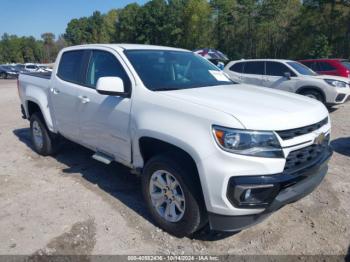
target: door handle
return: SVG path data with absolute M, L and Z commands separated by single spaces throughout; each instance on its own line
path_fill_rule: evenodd
M 84 96 L 79 96 L 78 98 L 80 99 L 83 104 L 89 103 L 90 101 L 90 99 L 88 97 Z
M 50 90 L 54 95 L 55 93 L 55 95 L 60 93 L 60 91 L 59 90 L 55 88 L 51 88 Z

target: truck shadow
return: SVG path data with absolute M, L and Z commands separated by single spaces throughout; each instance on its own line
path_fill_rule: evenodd
M 332 141 L 331 140 L 331 145 L 334 151 L 338 153 L 346 156 L 350 156 L 350 137 L 340 137 L 342 138 L 338 138 Z
M 120 201 L 126 206 L 138 214 L 151 223 L 156 226 L 149 214 L 144 203 L 141 191 L 141 180 L 138 176 L 130 174 L 129 169 L 117 163 L 112 163 L 108 165 L 103 164 L 91 158 L 93 152 L 79 145 L 67 140 L 64 140 L 58 153 L 52 157 L 67 167 L 62 169 L 62 171 L 65 175 L 80 175 L 88 184 L 87 186 L 97 185 L 102 190 Z M 192 236 L 191 238 L 206 241 L 214 241 L 226 238 L 235 234 L 233 233 L 223 233 L 211 232 L 207 227 Z M 14 135 L 22 142 L 32 150 L 33 150 L 31 141 L 29 128 L 22 128 L 13 131 Z

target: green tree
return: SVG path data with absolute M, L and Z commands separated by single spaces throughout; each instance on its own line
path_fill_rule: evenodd
M 52 62 L 54 59 L 55 54 L 56 56 L 55 41 L 55 36 L 53 33 L 47 32 L 49 33 L 43 33 L 41 36 L 41 37 L 43 41 L 44 55 L 43 59 L 45 63 Z
M 211 8 L 209 4 L 206 0 L 188 0 L 184 11 L 183 18 L 183 28 L 184 32 L 182 42 L 182 47 L 190 49 L 200 48 L 205 47 L 210 47 L 212 42 L 212 35 L 213 29 L 211 21 Z
M 139 35 L 142 28 L 141 19 L 141 12 L 142 8 L 138 4 L 134 3 L 135 4 L 130 4 L 125 7 L 122 10 L 121 9 L 117 18 L 116 30 L 116 34 L 115 39 L 119 42 L 133 43 L 137 43 L 142 42 L 143 39 L 140 39 Z

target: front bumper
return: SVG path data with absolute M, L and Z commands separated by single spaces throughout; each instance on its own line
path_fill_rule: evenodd
M 328 95 L 330 96 L 326 99 L 327 101 L 325 102 L 329 105 L 334 105 L 341 104 L 346 102 L 350 96 L 350 88 L 337 88 L 334 93 Z
M 331 148 L 328 148 L 323 157 L 315 164 L 305 169 L 294 174 L 283 174 L 285 173 L 269 176 L 254 176 L 241 178 L 252 182 L 254 179 L 256 184 L 279 184 L 284 185 L 272 202 L 266 208 L 263 213 L 249 215 L 235 216 L 228 216 L 211 213 L 208 214 L 209 218 L 209 223 L 212 230 L 225 231 L 230 231 L 232 232 L 241 230 L 251 226 L 260 222 L 266 218 L 271 214 L 286 205 L 294 202 L 302 198 L 310 193 L 321 183 L 327 172 L 328 168 L 328 162 L 332 154 Z

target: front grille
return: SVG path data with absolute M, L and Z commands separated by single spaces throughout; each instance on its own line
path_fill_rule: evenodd
M 286 160 L 285 169 L 284 167 L 284 172 L 288 173 L 292 173 L 298 171 L 298 170 L 306 168 L 312 165 L 322 158 L 328 147 L 330 137 L 331 136 L 327 135 L 324 140 L 322 144 L 314 144 L 304 148 L 302 148 L 298 150 L 290 152 Z
M 315 124 L 299 128 L 292 129 L 288 130 L 280 131 L 276 131 L 277 134 L 284 140 L 292 139 L 292 138 L 310 133 L 316 130 L 317 130 L 328 123 L 328 117 L 326 117 L 326 118 L 319 122 Z

